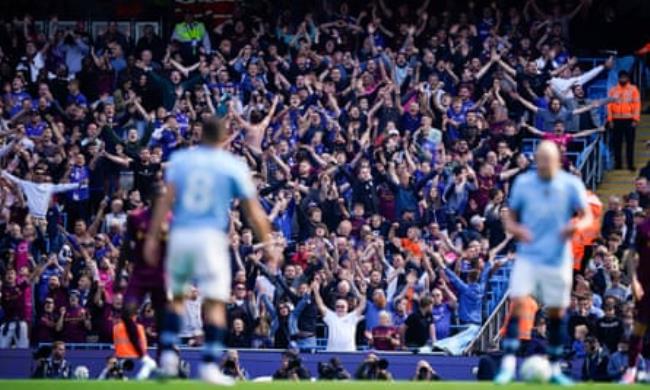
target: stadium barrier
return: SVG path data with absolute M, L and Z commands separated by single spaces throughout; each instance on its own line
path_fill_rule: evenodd
M 373 352 L 381 358 L 386 359 L 389 364 L 388 369 L 395 380 L 408 380 L 413 378 L 417 364 L 421 360 L 425 360 L 433 367 L 443 380 L 468 381 L 476 380 L 476 370 L 479 364 L 480 357 L 454 357 L 431 354 L 415 354 L 408 352 Z M 270 377 L 280 367 L 282 351 L 276 350 L 251 350 L 244 349 L 239 350 L 240 366 L 244 368 L 248 374 L 248 379 Z M 29 378 L 35 366 L 31 349 L 5 349 L 0 351 L 0 379 L 24 379 Z M 368 354 L 360 352 L 320 352 L 311 354 L 301 354 L 302 363 L 310 372 L 313 378 L 318 378 L 318 362 L 327 362 L 334 357 L 338 358 L 342 364 L 352 375 Z M 80 365 L 88 368 L 91 379 L 97 378 L 105 366 L 108 357 L 112 356 L 112 350 L 90 349 L 86 350 L 77 349 L 67 351 L 66 358 L 73 370 Z M 181 354 L 182 358 L 190 364 L 191 378 L 197 378 L 197 372 L 201 357 L 201 349 L 182 349 Z M 570 370 L 574 378 L 579 380 L 583 361 L 580 358 L 570 362 Z M 126 375 L 131 376 L 140 368 L 136 362 L 135 369 Z M 151 351 L 151 356 L 155 356 L 155 352 Z
M 415 354 L 408 352 L 372 352 L 389 362 L 388 369 L 395 380 L 409 380 L 413 378 L 419 360 L 426 360 L 440 376 L 442 380 L 465 381 L 475 380 L 480 357 L 455 357 L 430 354 Z M 239 353 L 240 366 L 246 370 L 249 379 L 270 377 L 280 367 L 283 351 L 275 350 L 253 350 L 241 349 Z M 5 349 L 0 351 L 0 379 L 25 379 L 30 377 L 35 367 L 31 349 Z M 352 376 L 368 354 L 360 352 L 320 352 L 311 354 L 301 354 L 302 363 L 310 372 L 313 378 L 318 378 L 318 363 L 327 362 L 335 356 Z M 106 365 L 107 358 L 113 355 L 113 351 L 92 349 L 87 350 L 77 349 L 66 352 L 66 359 L 73 369 L 79 366 L 87 366 L 91 379 L 97 378 Z M 201 357 L 201 349 L 181 349 L 181 357 L 190 364 L 190 378 L 196 379 Z M 569 362 L 569 370 L 574 379 L 579 380 L 581 376 L 582 359 L 576 359 Z M 131 378 L 140 367 L 137 362 L 134 369 L 126 374 Z M 150 351 L 150 356 L 155 356 L 155 351 Z
M 489 318 L 483 324 L 476 337 L 464 350 L 464 355 L 473 355 L 493 349 L 497 346 L 499 332 L 504 323 L 508 309 L 508 291 L 506 291 L 501 298 L 497 306 L 493 311 Z
M 478 357 L 451 357 L 434 354 L 415 354 L 408 352 L 372 352 L 389 361 L 389 370 L 395 379 L 407 380 L 411 378 L 415 373 L 417 362 L 426 359 L 442 378 L 452 380 L 471 380 L 475 378 L 471 371 L 478 365 Z M 240 364 L 247 372 L 250 379 L 270 376 L 280 367 L 282 351 L 278 350 L 251 350 L 243 349 L 239 351 Z M 14 349 L 10 350 L 0 350 L 0 379 L 20 379 L 29 378 L 34 367 L 32 351 L 27 349 Z M 301 354 L 302 361 L 314 377 L 318 377 L 318 362 L 328 362 L 333 357 L 338 358 L 346 369 L 353 375 L 358 366 L 363 362 L 369 352 L 318 352 L 309 354 L 305 353 Z M 113 350 L 99 349 L 76 349 L 67 351 L 66 358 L 73 368 L 81 365 L 86 366 L 89 370 L 91 378 L 96 378 L 105 366 L 108 357 L 113 354 Z M 190 363 L 192 378 L 197 377 L 197 371 L 201 358 L 201 349 L 183 349 L 181 353 L 182 358 Z M 155 356 L 155 351 L 151 350 L 151 356 Z M 137 364 L 134 371 L 138 369 Z

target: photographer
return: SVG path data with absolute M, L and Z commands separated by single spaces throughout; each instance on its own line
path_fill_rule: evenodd
M 45 347 L 38 350 L 34 357 L 36 361 L 36 368 L 31 378 L 40 379 L 66 379 L 70 378 L 70 366 L 65 357 L 65 344 L 61 341 L 57 341 L 53 343 L 51 348 Z
M 99 380 L 127 380 L 126 372 L 133 370 L 134 366 L 133 361 L 129 359 L 121 360 L 114 356 L 110 356 L 107 360 L 107 364 L 98 377 Z
M 296 351 L 289 350 L 284 352 L 282 356 L 281 366 L 273 375 L 273 380 L 307 380 L 311 378 L 309 370 L 302 365 L 302 360 Z
M 240 363 L 238 353 L 236 350 L 228 350 L 220 366 L 221 369 L 224 374 L 232 377 L 238 380 L 248 380 L 248 375 L 244 368 L 240 366 Z
M 339 359 L 334 357 L 327 362 L 318 362 L 318 368 L 319 380 L 347 380 L 351 379 L 351 375 L 342 365 Z
M 388 370 L 389 362 L 385 359 L 380 359 L 376 354 L 369 354 L 357 369 L 355 373 L 355 379 L 362 380 L 392 380 L 392 374 Z
M 412 380 L 417 381 L 437 381 L 441 379 L 437 372 L 432 368 L 428 362 L 424 360 L 420 360 L 417 365 L 415 373 Z

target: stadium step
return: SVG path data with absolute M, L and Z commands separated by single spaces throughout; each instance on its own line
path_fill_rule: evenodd
M 604 179 L 597 189 L 597 193 L 602 202 L 606 204 L 608 197 L 613 195 L 620 196 L 625 195 L 632 191 L 634 187 L 634 181 L 636 173 L 625 170 L 613 170 L 605 173 Z M 635 151 L 635 164 L 638 169 L 642 168 L 650 159 L 650 149 L 646 148 L 645 144 L 650 138 L 650 115 L 642 115 L 641 121 L 637 129 Z

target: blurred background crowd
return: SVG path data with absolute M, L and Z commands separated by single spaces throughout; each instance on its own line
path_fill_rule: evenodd
M 506 273 L 514 256 L 514 243 L 502 226 L 509 190 L 514 178 L 532 167 L 532 149 L 526 149 L 524 139 L 552 139 L 565 153 L 564 168 L 580 176 L 579 154 L 591 141 L 604 146 L 616 168 L 635 170 L 633 140 L 625 135 L 638 125 L 640 106 L 624 105 L 612 95 L 590 96 L 587 85 L 594 80 L 610 78 L 622 89 L 631 75 L 619 71 L 613 53 L 594 52 L 573 26 L 597 14 L 613 26 L 624 18 L 619 8 L 595 1 L 398 2 L 380 0 L 364 2 L 324 1 L 277 8 L 269 2 L 236 3 L 231 18 L 217 25 L 208 15 L 181 14 L 164 34 L 154 25 L 144 25 L 136 35 L 111 21 L 98 31 L 89 31 L 83 22 L 63 25 L 64 15 L 49 17 L 38 25 L 30 14 L 18 15 L 0 25 L 0 125 L 2 178 L 0 182 L 0 348 L 36 346 L 40 343 L 112 343 L 113 326 L 120 318 L 133 259 L 124 250 L 127 214 L 151 204 L 171 154 L 199 143 L 203 118 L 215 115 L 225 119 L 231 135 L 225 146 L 251 166 L 260 197 L 284 249 L 284 262 L 269 268 L 235 204 L 229 217 L 233 279 L 227 347 L 347 351 L 361 349 L 394 350 L 427 348 L 484 322 L 504 286 L 490 281 Z M 634 188 L 606 201 L 603 223 L 577 261 L 574 301 L 571 309 L 569 354 L 585 357 L 602 350 L 613 356 L 625 348 L 634 313 L 625 266 L 625 251 L 633 246 L 636 225 L 650 205 L 649 168 L 640 169 Z M 186 346 L 202 344 L 201 293 L 195 289 L 190 292 L 181 335 Z M 543 312 L 532 299 L 526 354 L 544 346 L 545 336 Z M 141 307 L 138 318 L 152 344 L 156 343 L 159 314 L 149 301 Z M 575 57 L 585 53 L 599 55 L 603 59 L 585 65 Z M 606 367 L 603 374 L 613 378 L 621 373 Z M 628 146 L 625 161 L 620 151 L 625 140 Z M 630 114 L 625 130 L 618 119 Z

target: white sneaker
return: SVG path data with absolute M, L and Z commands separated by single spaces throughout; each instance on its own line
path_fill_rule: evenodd
M 174 351 L 167 350 L 162 352 L 160 356 L 160 367 L 162 375 L 169 378 L 173 378 L 178 377 L 179 371 L 179 358 L 178 354 Z
M 223 374 L 219 368 L 216 363 L 202 363 L 199 368 L 199 375 L 201 379 L 206 382 L 212 384 L 226 386 L 233 386 L 235 382 L 234 378 Z
M 637 371 L 636 367 L 628 367 L 624 374 L 623 375 L 619 383 L 620 384 L 630 385 L 636 383 Z
M 141 358 L 142 365 L 136 376 L 136 380 L 143 380 L 148 379 L 152 372 L 157 368 L 157 364 L 152 358 L 146 355 Z
M 499 385 L 506 385 L 514 381 L 516 374 L 516 359 L 515 355 L 508 354 L 503 356 L 500 368 L 494 379 L 494 384 Z

